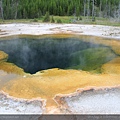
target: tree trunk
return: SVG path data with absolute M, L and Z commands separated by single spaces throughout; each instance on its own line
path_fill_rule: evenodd
M 108 15 L 108 1 L 106 0 L 105 11 L 105 16 L 107 19 Z
M 99 8 L 100 6 L 99 17 L 102 17 L 102 0 L 100 0 L 100 4 Z
M 86 16 L 86 0 L 84 0 L 84 16 Z
M 118 7 L 118 8 L 116 12 L 117 16 L 116 14 L 116 21 L 119 22 L 120 22 L 120 1 Z
M 3 9 L 3 4 L 2 0 L 0 0 L 0 11 L 2 20 L 4 20 Z
M 96 20 L 95 19 L 94 12 L 95 11 L 94 6 L 94 2 L 96 1 L 93 0 L 92 9 L 92 21 Z
M 108 15 L 109 19 L 110 19 L 111 7 L 110 1 L 109 0 L 109 4 Z
M 18 8 L 18 3 L 19 5 L 18 0 L 16 0 L 16 6 L 15 17 L 14 16 L 15 20 L 17 18 Z
M 90 0 L 88 0 L 88 4 L 87 11 L 87 16 L 89 19 L 90 13 Z

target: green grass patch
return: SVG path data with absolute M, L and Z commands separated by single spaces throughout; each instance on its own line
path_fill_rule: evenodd
M 69 23 L 82 24 L 86 24 L 101 25 L 116 26 L 120 26 L 120 22 L 116 22 L 107 18 L 96 17 L 94 22 L 92 21 L 92 17 L 86 17 L 82 16 L 78 17 L 81 18 L 82 19 L 77 19 L 79 18 L 74 16 L 53 16 L 56 24 L 59 19 L 63 22 L 61 23 Z M 9 20 L 1 20 L 0 18 L 0 24 L 1 24 L 5 23 L 3 24 L 10 23 L 29 23 L 34 22 L 43 23 L 44 17 L 44 16 L 39 17 L 41 18 L 27 19 L 23 19 Z M 52 16 L 49 17 L 52 18 Z

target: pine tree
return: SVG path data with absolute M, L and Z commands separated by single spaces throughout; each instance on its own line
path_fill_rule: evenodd
M 80 15 L 80 12 L 79 7 L 77 7 L 76 12 L 77 19 Z
M 55 21 L 52 15 L 51 19 L 51 23 L 55 23 Z
M 43 22 L 49 22 L 50 20 L 49 12 L 46 12 Z
M 27 17 L 26 9 L 23 9 L 23 18 L 26 19 Z
M 39 19 L 42 15 L 42 13 L 40 9 L 38 13 L 38 17 Z

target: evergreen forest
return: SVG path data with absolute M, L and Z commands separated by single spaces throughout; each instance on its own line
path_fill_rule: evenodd
M 40 18 L 40 17 L 45 15 L 47 11 L 50 15 L 57 16 L 87 16 L 97 17 L 110 18 L 114 18 L 119 21 L 120 21 L 120 0 L 0 0 L 0 17 L 3 19 L 29 19 Z

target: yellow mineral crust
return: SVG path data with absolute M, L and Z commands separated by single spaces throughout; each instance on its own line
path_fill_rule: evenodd
M 14 64 L 10 63 L 7 62 L 8 56 L 8 54 L 4 53 L 6 52 L 0 51 L 0 70 L 3 70 L 7 72 L 8 73 L 15 73 L 21 75 L 25 75 L 26 74 L 22 68 L 20 68 Z
M 68 70 L 54 69 L 50 69 L 52 70 L 47 70 L 40 75 L 38 76 L 22 78 L 8 82 L 7 84 L 3 86 L 2 90 L 8 93 L 12 96 L 14 96 L 20 98 L 25 98 L 29 99 L 37 97 L 40 97 L 44 99 L 47 99 L 47 104 L 48 106 L 52 106 L 55 104 L 53 100 L 52 100 L 55 95 L 60 93 L 63 94 L 68 94 L 76 91 L 76 89 L 81 88 L 85 88 L 91 86 L 95 87 L 110 86 L 115 86 L 120 85 L 120 75 L 114 74 L 91 74 L 87 72 L 75 70 Z
M 20 75 L 26 75 L 27 73 L 26 74 L 22 68 L 20 68 L 14 64 L 6 62 L 1 62 L 0 65 L 0 70 L 3 70 L 7 72 L 8 73 L 14 73 Z
M 7 60 L 8 56 L 7 54 L 2 51 L 0 51 L 0 63 Z
M 103 71 L 102 69 L 103 73 L 114 74 L 120 74 L 120 57 L 118 57 L 109 62 L 103 65 L 102 67 Z

